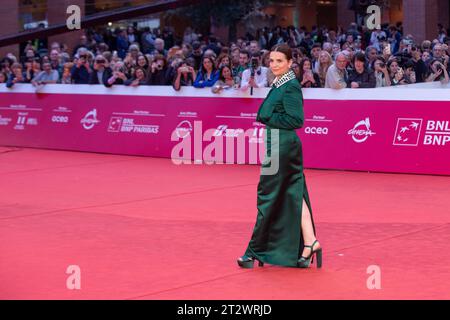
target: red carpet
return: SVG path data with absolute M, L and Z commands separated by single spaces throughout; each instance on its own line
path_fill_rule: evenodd
M 450 281 L 450 177 L 364 173 L 310 170 L 306 172 L 319 238 L 324 248 L 324 268 L 304 270 L 271 266 L 246 270 L 237 267 L 236 258 L 244 252 L 256 218 L 256 190 L 259 174 L 259 166 L 215 165 L 176 166 L 166 159 L 3 147 L 0 151 L 0 299 L 413 299 L 450 299 L 449 285 Z M 81 269 L 81 290 L 69 290 L 66 286 L 68 265 L 78 265 Z M 369 290 L 366 284 L 368 278 L 367 267 L 375 264 L 381 269 L 381 289 Z

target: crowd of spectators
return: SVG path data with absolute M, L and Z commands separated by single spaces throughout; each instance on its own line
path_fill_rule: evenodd
M 109 87 L 118 85 L 133 86 L 160 85 L 172 85 L 175 91 L 186 85 L 198 88 L 210 88 L 215 94 L 227 90 L 247 90 L 251 88 L 269 87 L 275 78 L 269 67 L 270 50 L 275 44 L 288 43 L 294 51 L 292 68 L 304 88 L 372 88 L 438 81 L 445 84 L 449 82 L 450 62 L 450 38 L 446 29 L 441 25 L 437 26 L 436 38 L 418 43 L 412 35 L 404 35 L 401 22 L 394 25 L 384 25 L 381 29 L 372 31 L 353 23 L 345 30 L 340 27 L 336 30 L 316 27 L 311 29 L 290 27 L 261 28 L 254 34 L 249 33 L 233 42 L 225 43 L 213 35 L 203 36 L 188 26 L 182 36 L 177 37 L 171 28 L 155 29 L 146 28 L 139 30 L 132 26 L 114 31 L 107 29 L 85 30 L 74 50 L 69 50 L 65 44 L 54 42 L 47 48 L 37 41 L 22 44 L 23 50 L 18 58 L 11 53 L 0 59 L 0 82 L 11 88 L 16 83 L 30 83 L 37 86 L 53 83 L 68 84 L 97 84 Z

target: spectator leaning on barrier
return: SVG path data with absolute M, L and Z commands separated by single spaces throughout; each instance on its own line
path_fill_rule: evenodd
M 215 69 L 214 65 L 214 61 L 213 58 L 209 57 L 204 57 L 202 60 L 202 66 L 200 70 L 197 75 L 196 79 L 193 85 L 193 86 L 197 88 L 212 87 L 214 84 L 219 78 L 219 72 Z
M 325 88 L 340 89 L 346 88 L 347 86 L 348 73 L 346 69 L 348 61 L 346 55 L 341 52 L 336 56 L 336 60 L 334 64 L 330 66 L 327 72 L 326 80 L 325 84 Z
M 106 86 L 106 87 L 110 87 L 111 86 L 108 81 L 108 80 L 112 75 L 112 71 L 110 67 L 106 66 L 107 62 L 105 58 L 101 55 L 97 55 L 95 59 L 93 68 L 93 72 L 90 73 L 89 84 L 102 84 Z
M 92 72 L 88 59 L 88 53 L 86 49 L 81 48 L 78 55 L 78 59 L 75 64 L 72 68 L 71 75 L 74 84 L 88 84 L 89 82 L 90 73 Z
M 310 59 L 308 58 L 303 58 L 300 64 L 299 69 L 299 74 L 298 78 L 297 78 L 303 88 L 317 88 L 321 87 L 321 85 L 320 78 L 318 74 L 312 70 L 312 64 Z
M 413 64 L 412 60 L 409 60 L 404 64 L 403 69 L 404 67 L 404 75 L 405 83 L 408 84 L 412 84 L 416 83 L 417 79 L 416 78 L 416 73 L 414 70 L 414 62 Z
M 64 64 L 63 68 L 63 72 L 59 82 L 62 84 L 72 84 L 71 71 L 73 64 L 74 63 L 68 62 Z
M 194 66 L 189 65 L 186 61 L 182 61 L 184 62 L 179 63 L 176 68 L 176 75 L 174 79 L 173 86 L 173 87 L 176 91 L 180 90 L 181 85 L 182 86 L 192 86 L 196 78 L 196 73 L 193 67 Z
M 404 77 L 404 72 L 402 68 L 400 67 L 399 62 L 396 58 L 393 58 L 387 62 L 389 63 L 387 64 L 390 76 L 392 86 L 402 85 L 407 83 Z
M 250 87 L 257 88 L 267 87 L 268 85 L 267 76 L 268 68 L 261 65 L 261 57 L 260 53 L 253 53 L 251 60 L 250 67 L 243 72 L 241 81 L 240 86 L 242 90 L 246 90 Z
M 122 61 L 119 61 L 115 63 L 113 68 L 112 69 L 112 75 L 107 81 L 107 82 L 109 86 L 116 85 L 123 85 L 128 79 L 125 73 L 125 69 L 124 65 Z
M 154 57 L 154 60 L 149 69 L 147 79 L 147 84 L 152 85 L 168 85 L 172 82 L 168 80 L 167 75 L 167 69 L 166 65 L 167 63 L 165 57 L 159 54 Z
M 369 70 L 366 65 L 366 58 L 364 53 L 359 52 L 355 54 L 353 61 L 354 69 L 349 73 L 347 81 L 347 86 L 351 88 L 376 88 L 376 80 L 373 71 Z
M 374 70 L 374 73 L 376 81 L 376 87 L 386 87 L 391 86 L 391 82 L 385 59 L 381 56 L 379 56 L 373 61 L 371 69 Z
M 5 83 L 7 82 L 7 78 L 8 78 L 6 73 L 2 71 L 0 71 L 0 85 L 1 83 Z
M 144 69 L 140 67 L 136 67 L 138 68 L 135 68 L 133 77 L 132 78 L 127 80 L 124 84 L 127 86 L 132 86 L 134 87 L 142 85 L 147 85 L 147 79 L 146 74 Z
M 19 63 L 13 63 L 11 67 L 12 73 L 9 77 L 6 84 L 6 87 L 11 88 L 14 84 L 19 83 L 26 83 L 28 82 L 25 77 L 23 71 L 22 65 Z
M 449 76 L 448 72 L 445 67 L 440 61 L 439 59 L 434 59 L 430 62 L 429 67 L 429 74 L 427 78 L 426 77 L 426 82 L 441 81 L 442 84 L 446 84 L 449 83 Z
M 333 60 L 330 54 L 326 51 L 321 51 L 319 57 L 319 63 L 318 70 L 317 74 L 319 75 L 320 83 L 320 87 L 324 88 L 326 79 L 327 72 L 329 68 L 333 63 Z
M 42 71 L 33 78 L 32 83 L 35 86 L 47 84 L 53 84 L 57 83 L 59 79 L 59 75 L 57 70 L 52 69 L 51 64 L 50 62 L 47 62 L 43 63 L 43 71 Z
M 235 82 L 234 77 L 233 79 L 231 69 L 228 65 L 224 65 L 219 71 L 219 80 L 213 85 L 212 90 L 213 93 L 220 93 L 224 90 L 233 89 L 237 89 L 239 86 L 239 84 Z

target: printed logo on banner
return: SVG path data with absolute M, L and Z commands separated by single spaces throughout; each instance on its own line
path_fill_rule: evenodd
M 16 124 L 14 127 L 15 130 L 24 130 L 26 125 L 29 126 L 36 126 L 38 125 L 38 121 L 37 118 L 29 116 L 28 112 L 18 112 L 18 115 Z
M 107 132 L 130 132 L 134 133 L 155 134 L 159 134 L 159 125 L 139 124 L 135 124 L 135 118 L 126 118 L 122 117 L 112 116 L 108 128 Z
M 110 121 L 107 132 L 119 132 L 122 122 L 123 117 L 117 117 L 113 116 L 114 117 L 111 117 Z
M 12 118 L 8 118 L 4 117 L 1 115 L 0 116 L 0 126 L 5 126 L 9 125 L 9 124 L 12 120 Z
M 324 116 L 319 116 L 315 115 L 310 119 L 305 119 L 305 124 L 308 123 L 312 122 L 314 124 L 304 126 L 304 131 L 306 134 L 313 135 L 328 135 L 329 131 L 329 126 L 328 128 L 327 123 L 329 123 L 333 122 L 332 120 L 328 119 Z
M 421 129 L 422 127 L 423 119 L 407 118 L 399 118 L 397 121 L 397 126 L 394 134 L 394 138 L 393 145 L 398 146 L 418 146 L 419 142 Z
M 80 122 L 83 126 L 84 129 L 89 130 L 93 128 L 96 124 L 100 122 L 97 118 L 97 111 L 96 109 L 92 109 L 94 110 L 89 111 L 85 116 Z
M 450 121 L 446 120 L 428 120 L 426 126 L 426 130 L 424 138 L 424 145 L 431 146 L 446 146 L 450 141 Z
M 215 131 L 213 135 L 213 136 L 217 137 L 222 136 L 228 137 L 232 137 L 234 138 L 246 133 L 242 128 L 235 129 L 231 129 L 226 125 L 219 125 Z M 263 141 L 265 127 L 260 125 L 260 127 L 255 127 L 249 130 L 252 130 L 251 135 L 249 138 L 249 143 L 262 143 Z
M 193 129 L 191 122 L 187 120 L 183 120 L 185 121 L 180 122 L 176 128 L 175 131 L 178 138 L 183 139 L 189 136 Z
M 364 120 L 362 120 L 357 123 L 356 123 L 354 127 L 348 131 L 348 135 L 351 135 L 353 140 L 357 143 L 364 143 L 371 136 L 375 135 L 376 133 L 371 130 L 370 127 L 371 126 L 369 117 Z
M 215 131 L 213 135 L 213 136 L 218 137 L 218 136 L 233 137 L 238 137 L 239 135 L 244 133 L 244 130 L 242 129 L 228 129 L 228 126 L 226 125 L 219 125 L 217 129 Z

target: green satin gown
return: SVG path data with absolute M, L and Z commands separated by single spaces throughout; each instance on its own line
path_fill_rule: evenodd
M 275 81 L 270 91 L 258 110 L 257 121 L 266 125 L 266 133 L 264 141 L 266 149 L 266 157 L 262 165 L 260 179 L 257 190 L 257 217 L 252 236 L 245 253 L 249 257 L 254 257 L 260 261 L 275 265 L 296 267 L 303 250 L 303 239 L 301 227 L 302 206 L 304 198 L 310 212 L 312 221 L 312 211 L 303 169 L 302 144 L 295 130 L 302 127 L 304 122 L 303 99 L 301 88 L 293 72 L 289 71 Z M 263 174 L 264 168 L 271 166 L 274 160 L 270 158 L 278 148 L 279 170 L 274 174 Z M 277 139 L 273 129 L 279 129 Z M 268 156 L 270 161 L 266 161 Z

